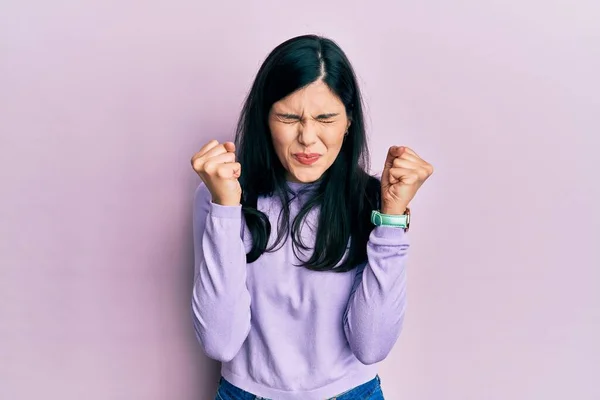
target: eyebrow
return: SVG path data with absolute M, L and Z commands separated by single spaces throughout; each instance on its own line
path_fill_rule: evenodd
M 289 119 L 301 119 L 300 115 L 288 113 L 276 113 L 277 116 L 282 118 Z M 316 119 L 329 119 L 339 115 L 339 113 L 327 113 L 325 114 L 321 114 L 316 117 Z

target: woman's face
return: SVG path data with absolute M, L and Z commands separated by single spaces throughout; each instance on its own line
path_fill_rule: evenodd
M 269 116 L 269 125 L 275 150 L 280 161 L 287 171 L 287 180 L 294 182 L 308 183 L 318 180 L 333 163 L 339 153 L 343 143 L 345 134 L 350 124 L 343 103 L 329 88 L 323 81 L 318 80 L 273 104 Z

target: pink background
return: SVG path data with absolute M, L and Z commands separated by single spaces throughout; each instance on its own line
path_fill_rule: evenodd
M 204 358 L 194 338 L 189 309 L 192 270 L 191 199 L 199 180 L 190 168 L 189 158 L 206 140 L 230 138 L 242 100 L 261 61 L 276 44 L 298 34 L 316 31 L 339 41 L 356 67 L 367 103 L 374 171 L 379 171 L 388 145 L 408 145 L 437 168 L 414 202 L 408 314 L 404 332 L 390 357 L 382 364 L 381 373 L 387 398 L 424 400 L 599 399 L 600 339 L 600 184 L 599 171 L 600 7 L 596 1 L 487 0 L 400 2 L 341 1 L 263 2 L 3 0 L 0 9 L 0 399 L 120 400 L 211 399 L 218 375 L 217 364 Z

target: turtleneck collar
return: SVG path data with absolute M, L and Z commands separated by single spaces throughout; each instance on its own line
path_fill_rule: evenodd
M 306 183 L 300 182 L 285 181 L 291 193 L 296 195 L 302 193 L 309 192 L 313 191 L 317 189 L 321 181 L 320 178 L 318 181 Z

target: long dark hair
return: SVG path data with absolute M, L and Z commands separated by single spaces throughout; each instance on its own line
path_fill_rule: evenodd
M 240 181 L 242 189 L 242 208 L 252 239 L 252 247 L 247 256 L 247 263 L 255 262 L 264 252 L 275 251 L 291 230 L 294 252 L 312 250 L 300 240 L 300 229 L 307 214 L 315 207 L 320 208 L 314 251 L 308 260 L 303 260 L 302 265 L 312 270 L 345 272 L 350 270 L 366 260 L 366 245 L 371 230 L 370 211 L 379 207 L 380 181 L 368 175 L 369 159 L 361 96 L 353 68 L 341 48 L 333 40 L 313 35 L 305 35 L 290 39 L 276 47 L 262 64 L 244 104 L 238 124 L 235 138 L 238 160 L 242 166 Z M 320 78 L 342 101 L 351 124 L 339 154 L 332 165 L 318 182 L 317 187 L 291 224 L 289 206 L 291 199 L 285 176 L 286 172 L 275 152 L 268 123 L 268 118 L 272 105 L 293 92 L 314 82 Z M 267 248 L 271 230 L 271 225 L 266 215 L 257 209 L 257 201 L 260 196 L 277 196 L 281 202 L 282 210 L 278 224 L 277 241 Z

